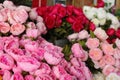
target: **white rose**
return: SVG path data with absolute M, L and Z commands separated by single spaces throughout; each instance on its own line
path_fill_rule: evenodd
M 79 40 L 88 38 L 90 36 L 86 30 L 83 30 L 78 33 L 78 38 Z
M 70 35 L 69 34 L 68 39 L 70 41 L 75 41 L 78 37 L 78 33 L 74 33 Z
M 116 46 L 120 49 L 120 39 L 117 38 L 115 42 Z
M 104 25 L 106 23 L 106 19 L 100 19 L 99 22 L 100 20 L 100 25 Z
M 100 19 L 104 19 L 105 18 L 106 20 L 106 11 L 102 8 L 98 8 L 97 13 L 97 18 Z
M 90 10 L 92 8 L 89 6 L 84 6 L 83 9 L 84 14 Z
M 104 1 L 107 5 L 106 4 L 105 9 L 109 9 L 115 5 L 115 0 L 104 0 Z
M 108 36 L 105 31 L 101 28 L 96 28 L 94 32 L 94 33 L 98 38 L 102 40 L 106 40 L 108 37 Z
M 106 80 L 120 80 L 120 76 L 119 76 L 115 73 L 110 73 L 106 78 Z
M 94 80 L 105 80 L 105 77 L 102 73 L 98 72 L 98 73 L 93 75 Z
M 93 22 L 95 25 L 96 26 L 98 27 L 100 23 L 100 21 L 96 18 L 92 19 L 91 22 Z

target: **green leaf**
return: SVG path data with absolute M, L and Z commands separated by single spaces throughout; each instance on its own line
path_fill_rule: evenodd
M 93 31 L 90 30 L 90 37 L 95 38 L 95 36 L 93 32 Z

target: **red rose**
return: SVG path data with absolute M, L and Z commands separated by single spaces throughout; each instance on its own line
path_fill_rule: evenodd
M 97 0 L 97 6 L 95 6 L 99 8 L 100 7 L 104 7 L 104 5 L 105 5 L 103 0 Z
M 58 16 L 57 15 L 55 25 L 56 27 L 60 27 L 62 23 L 62 19 Z
M 70 5 L 71 6 L 68 6 L 66 7 L 67 15 L 70 16 L 74 13 L 73 12 L 74 7 Z
M 73 24 L 75 22 L 76 18 L 74 16 L 70 16 L 66 18 L 66 21 L 71 24 Z
M 115 43 L 116 39 L 117 38 L 110 39 L 112 38 L 107 38 L 107 42 L 110 44 Z
M 106 32 L 107 32 L 108 36 L 113 36 L 115 34 L 115 30 L 113 28 L 109 28 Z
M 90 22 L 89 29 L 89 30 L 94 31 L 96 27 L 94 23 L 92 22 Z
M 74 8 L 73 10 L 75 15 L 78 16 L 79 16 L 83 15 L 83 12 L 81 8 Z
M 72 28 L 75 32 L 78 32 L 83 29 L 83 26 L 81 22 L 79 21 L 75 21 L 77 22 L 73 23 Z
M 55 24 L 55 20 L 56 16 L 54 15 L 50 15 L 46 16 L 45 22 L 48 29 L 50 29 L 54 28 Z
M 120 27 L 115 33 L 115 34 L 119 39 L 120 37 Z
M 58 15 L 62 18 L 66 16 L 66 8 L 62 6 L 61 5 L 58 9 Z
M 47 7 L 38 7 L 36 10 L 38 14 L 38 15 L 42 16 L 42 17 L 46 15 L 47 11 Z

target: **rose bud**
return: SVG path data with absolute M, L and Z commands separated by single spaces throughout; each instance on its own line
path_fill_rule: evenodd
M 106 32 L 108 36 L 113 36 L 115 33 L 115 29 L 111 28 L 109 28 Z
M 119 39 L 120 37 L 120 27 L 115 33 L 115 34 Z
M 89 30 L 94 31 L 96 27 L 94 23 L 92 22 L 90 22 Z

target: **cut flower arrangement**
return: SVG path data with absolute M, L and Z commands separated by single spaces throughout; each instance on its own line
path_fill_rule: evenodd
M 16 7 L 11 1 L 4 1 L 0 6 L 0 36 L 1 34 L 0 41 L 0 80 L 119 80 L 120 78 L 120 24 L 117 18 L 112 14 L 104 9 L 104 2 L 101 0 L 99 0 L 97 7 L 98 8 L 86 6 L 82 9 L 83 8 L 77 8 L 73 6 L 64 6 L 60 4 L 56 4 L 55 6 L 49 6 L 34 8 L 33 9 L 29 7 L 21 5 Z

